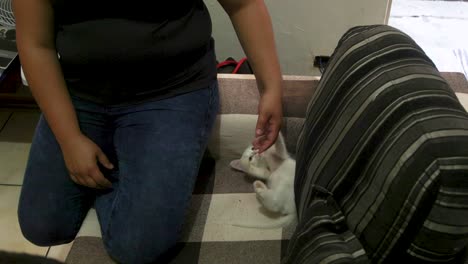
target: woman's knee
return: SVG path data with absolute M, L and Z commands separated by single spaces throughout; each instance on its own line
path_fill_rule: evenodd
M 67 243 L 73 241 L 77 232 L 71 225 L 73 223 L 68 223 L 60 220 L 60 217 L 52 215 L 47 216 L 41 213 L 38 213 L 34 210 L 20 203 L 18 210 L 18 215 L 19 225 L 22 233 L 25 238 L 32 243 L 38 246 L 52 246 Z

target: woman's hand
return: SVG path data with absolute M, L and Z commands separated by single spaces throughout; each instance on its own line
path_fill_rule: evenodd
M 274 90 L 265 92 L 262 96 L 259 103 L 258 112 L 258 119 L 256 127 L 255 136 L 253 143 L 254 148 L 258 150 L 260 154 L 266 150 L 274 144 L 278 136 L 281 127 L 282 119 L 282 93 Z
M 71 179 L 78 184 L 92 188 L 101 189 L 111 188 L 112 186 L 111 182 L 105 178 L 98 166 L 98 162 L 108 169 L 113 169 L 113 165 L 99 147 L 90 139 L 82 134 L 80 134 L 70 139 L 69 139 L 63 144 L 61 146 L 66 166 L 70 174 Z

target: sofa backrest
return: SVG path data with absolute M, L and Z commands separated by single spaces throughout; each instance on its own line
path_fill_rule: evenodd
M 220 93 L 220 111 L 208 147 L 212 155 L 217 159 L 238 159 L 246 147 L 250 144 L 253 139 L 255 127 L 257 120 L 257 113 L 259 98 L 259 93 L 254 75 L 243 75 L 221 74 L 218 77 Z M 282 130 L 289 152 L 294 156 L 296 148 L 296 144 L 300 130 L 304 121 L 304 115 L 309 101 L 312 96 L 319 81 L 319 77 L 297 76 L 284 76 L 283 91 L 283 107 L 284 117 Z

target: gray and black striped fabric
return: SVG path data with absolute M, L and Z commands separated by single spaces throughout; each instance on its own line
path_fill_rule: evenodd
M 341 39 L 320 82 L 317 92 L 309 104 L 305 124 L 298 142 L 295 190 L 299 224 L 290 242 L 283 263 L 297 264 L 304 263 L 397 263 L 402 260 L 411 263 L 440 262 L 445 263 L 458 263 L 463 259 L 468 237 L 468 116 L 452 90 L 420 47 L 409 37 L 400 31 L 388 26 L 375 25 L 350 29 Z

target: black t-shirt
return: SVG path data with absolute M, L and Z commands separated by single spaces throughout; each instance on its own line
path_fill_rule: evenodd
M 152 0 L 148 1 L 108 0 L 55 0 L 54 6 L 56 30 L 56 46 L 70 93 L 98 103 L 111 104 L 121 104 L 165 98 L 206 87 L 216 79 L 216 62 L 210 15 L 202 0 L 172 0 L 168 1 Z

